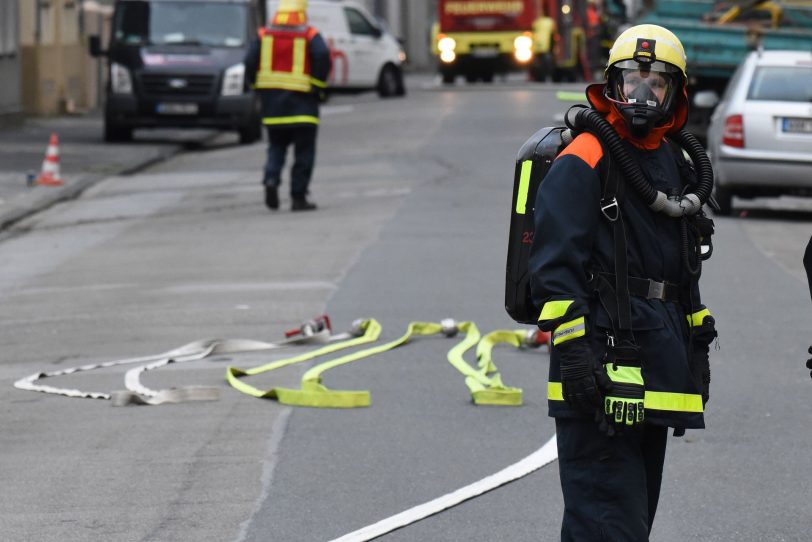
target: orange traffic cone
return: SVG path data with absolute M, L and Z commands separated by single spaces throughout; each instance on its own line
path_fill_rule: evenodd
M 62 186 L 64 183 L 61 178 L 60 169 L 58 134 L 52 133 L 39 176 L 35 179 L 34 184 L 50 186 Z

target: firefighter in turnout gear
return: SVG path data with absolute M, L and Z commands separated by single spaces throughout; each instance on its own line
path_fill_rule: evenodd
M 329 47 L 317 30 L 307 24 L 307 0 L 282 0 L 269 26 L 259 30 L 258 37 L 252 44 L 245 58 L 246 70 L 250 81 L 261 97 L 263 123 L 267 128 L 269 143 L 263 181 L 266 205 L 271 211 L 279 208 L 278 189 L 288 147 L 294 145 L 294 163 L 292 167 L 290 191 L 293 211 L 313 210 L 317 206 L 306 198 L 314 166 L 320 101 L 324 98 L 327 80 L 331 67 Z
M 553 333 L 548 389 L 549 413 L 556 421 L 560 475 L 565 507 L 561 535 L 563 541 L 647 542 L 659 499 L 668 428 L 680 437 L 686 429 L 704 429 L 703 413 L 710 381 L 708 350 L 716 335 L 713 316 L 701 302 L 698 285 L 701 264 L 699 227 L 709 239 L 712 222 L 700 209 L 710 192 L 709 186 L 694 215 L 678 217 L 654 210 L 610 159 L 615 157 L 600 138 L 584 130 L 558 155 L 535 196 L 535 233 L 529 261 L 533 302 L 540 309 L 539 328 Z M 610 125 L 626 157 L 638 165 L 644 183 L 676 201 L 698 184 L 693 169 L 670 138 L 681 130 L 687 116 L 686 57 L 679 39 L 667 29 L 653 25 L 638 25 L 622 33 L 613 44 L 605 73 L 606 83 L 589 85 L 586 96 L 595 112 Z

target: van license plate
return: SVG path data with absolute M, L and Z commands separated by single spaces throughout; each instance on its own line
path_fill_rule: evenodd
M 792 133 L 812 133 L 812 119 L 794 118 L 784 118 L 783 121 L 782 128 L 783 132 Z
M 198 104 L 194 103 L 173 103 L 158 103 L 156 106 L 156 111 L 158 114 L 173 115 L 194 115 L 198 113 Z

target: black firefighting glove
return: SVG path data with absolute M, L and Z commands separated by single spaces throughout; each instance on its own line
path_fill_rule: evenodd
M 807 368 L 810 369 L 810 377 L 812 377 L 812 358 L 811 358 L 807 360 L 806 365 Z M 812 346 L 810 346 L 808 350 L 808 352 L 811 356 L 812 354 Z
M 642 427 L 645 420 L 644 398 L 645 389 L 638 347 L 631 345 L 616 345 L 608 348 L 604 365 L 608 377 L 612 382 L 611 390 L 604 399 L 604 414 L 607 421 L 615 432 L 624 432 Z
M 696 326 L 692 329 L 691 358 L 691 370 L 694 378 L 694 382 L 702 396 L 703 406 L 706 404 L 709 398 L 709 389 L 711 378 L 709 359 L 709 346 L 718 335 L 715 326 L 715 321 L 713 317 L 708 315 L 704 317 L 701 325 Z
M 603 403 L 603 397 L 613 385 L 587 342 L 581 339 L 572 339 L 555 346 L 559 353 L 562 388 L 563 398 L 569 405 L 586 414 L 595 415 L 601 411 Z

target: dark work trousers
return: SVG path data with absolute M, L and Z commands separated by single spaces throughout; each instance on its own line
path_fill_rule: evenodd
M 590 420 L 557 418 L 556 421 L 559 469 L 565 507 L 561 538 L 562 542 L 647 542 L 659 499 L 667 437 L 667 427 L 645 425 L 642 430 L 618 436 L 608 437 L 599 431 L 596 423 Z
M 292 144 L 294 148 L 294 161 L 291 172 L 291 185 L 290 189 L 291 197 L 298 199 L 304 198 L 308 193 L 308 188 L 314 167 L 316 148 L 317 125 L 298 125 L 296 126 L 268 126 L 267 130 L 269 138 L 268 151 L 268 158 L 266 163 L 263 184 L 269 186 L 279 186 L 288 147 Z

